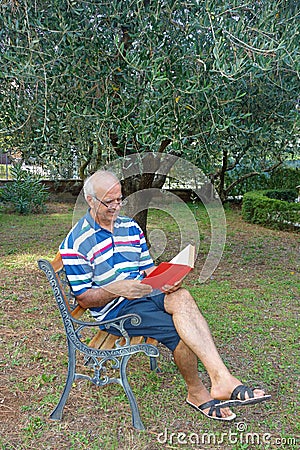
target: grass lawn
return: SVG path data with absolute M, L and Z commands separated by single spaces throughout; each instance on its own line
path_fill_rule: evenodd
M 147 357 L 138 355 L 133 357 L 129 369 L 129 378 L 136 394 L 146 431 L 139 432 L 132 428 L 128 402 L 121 388 L 115 385 L 98 388 L 82 380 L 74 384 L 64 411 L 63 421 L 57 422 L 49 421 L 49 415 L 59 398 L 64 385 L 67 368 L 67 351 L 63 328 L 55 302 L 44 275 L 37 267 L 37 258 L 53 258 L 61 241 L 72 225 L 73 204 L 51 203 L 47 214 L 21 217 L 4 211 L 0 212 L 1 232 L 1 280 L 0 315 L 1 319 L 0 448 L 7 450 L 41 449 L 94 450 L 102 449 L 141 450 L 195 448 L 234 450 L 280 448 L 299 449 L 299 327 L 298 323 L 300 280 L 299 253 L 300 233 L 271 230 L 242 222 L 239 208 L 226 208 L 227 238 L 222 259 L 211 277 L 204 283 L 200 284 L 197 277 L 208 249 L 210 231 L 205 211 L 200 207 L 190 205 L 198 224 L 201 239 L 199 255 L 195 270 L 186 278 L 186 285 L 192 293 L 209 324 L 222 357 L 232 372 L 250 386 L 262 386 L 272 396 L 272 400 L 255 406 L 234 408 L 238 418 L 232 423 L 221 423 L 204 418 L 185 404 L 186 389 L 169 351 L 162 347 L 159 362 L 161 374 L 150 373 Z M 178 231 L 168 222 L 168 218 L 152 212 L 149 219 L 150 227 L 167 229 L 168 247 L 171 256 L 173 243 L 179 241 Z M 199 375 L 209 388 L 209 380 L 203 366 L 199 362 Z

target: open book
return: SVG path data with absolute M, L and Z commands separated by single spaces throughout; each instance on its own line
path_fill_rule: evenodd
M 163 262 L 158 265 L 154 270 L 141 281 L 141 283 L 151 285 L 155 289 L 161 289 L 165 285 L 174 285 L 174 283 L 181 280 L 192 270 L 194 266 L 195 256 L 195 247 L 190 244 L 180 252 L 169 262 Z

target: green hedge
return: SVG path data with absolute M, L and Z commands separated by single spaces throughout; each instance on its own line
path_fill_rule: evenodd
M 281 167 L 276 169 L 270 173 L 265 173 L 248 178 L 238 184 L 230 191 L 229 195 L 232 196 L 244 195 L 247 192 L 259 190 L 263 190 L 290 189 L 294 190 L 296 186 L 300 185 L 300 167 L 293 168 L 291 167 Z M 243 175 L 243 172 L 237 173 L 233 171 L 226 174 L 226 184 L 227 186 Z
M 245 221 L 262 225 L 270 228 L 281 229 L 300 229 L 300 204 L 294 201 L 297 196 L 297 192 L 293 190 L 265 190 L 261 191 L 256 191 L 248 192 L 243 196 L 242 211 L 242 216 Z
M 282 189 L 295 190 L 296 186 L 300 185 L 300 168 L 284 167 L 280 167 L 271 172 L 267 187 L 262 189 Z

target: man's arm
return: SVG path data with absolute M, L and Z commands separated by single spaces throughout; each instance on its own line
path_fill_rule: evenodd
M 96 288 L 91 288 L 76 297 L 77 300 L 80 306 L 84 308 L 99 307 L 101 308 L 114 299 L 121 296 L 130 299 L 139 298 L 150 294 L 152 290 L 151 286 L 142 284 L 137 280 L 123 280 L 119 281 L 115 281 L 104 287 Z

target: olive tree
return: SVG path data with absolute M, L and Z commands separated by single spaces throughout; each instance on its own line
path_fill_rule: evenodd
M 76 164 L 81 178 L 114 158 L 135 154 L 151 153 L 153 169 L 160 166 L 160 154 L 167 153 L 186 158 L 201 168 L 215 185 L 222 200 L 226 199 L 234 185 L 249 176 L 271 170 L 289 157 L 299 138 L 299 48 L 299 2 L 282 0 L 245 2 L 238 0 L 224 1 L 186 0 L 121 0 L 99 1 L 56 0 L 33 2 L 22 0 L 3 0 L 0 6 L 1 102 L 1 142 L 9 140 L 9 146 L 22 152 L 23 157 L 42 161 L 62 174 L 68 163 Z M 126 191 L 163 184 L 164 177 L 157 177 L 154 171 L 126 181 Z M 234 183 L 228 184 L 226 174 L 235 171 Z

